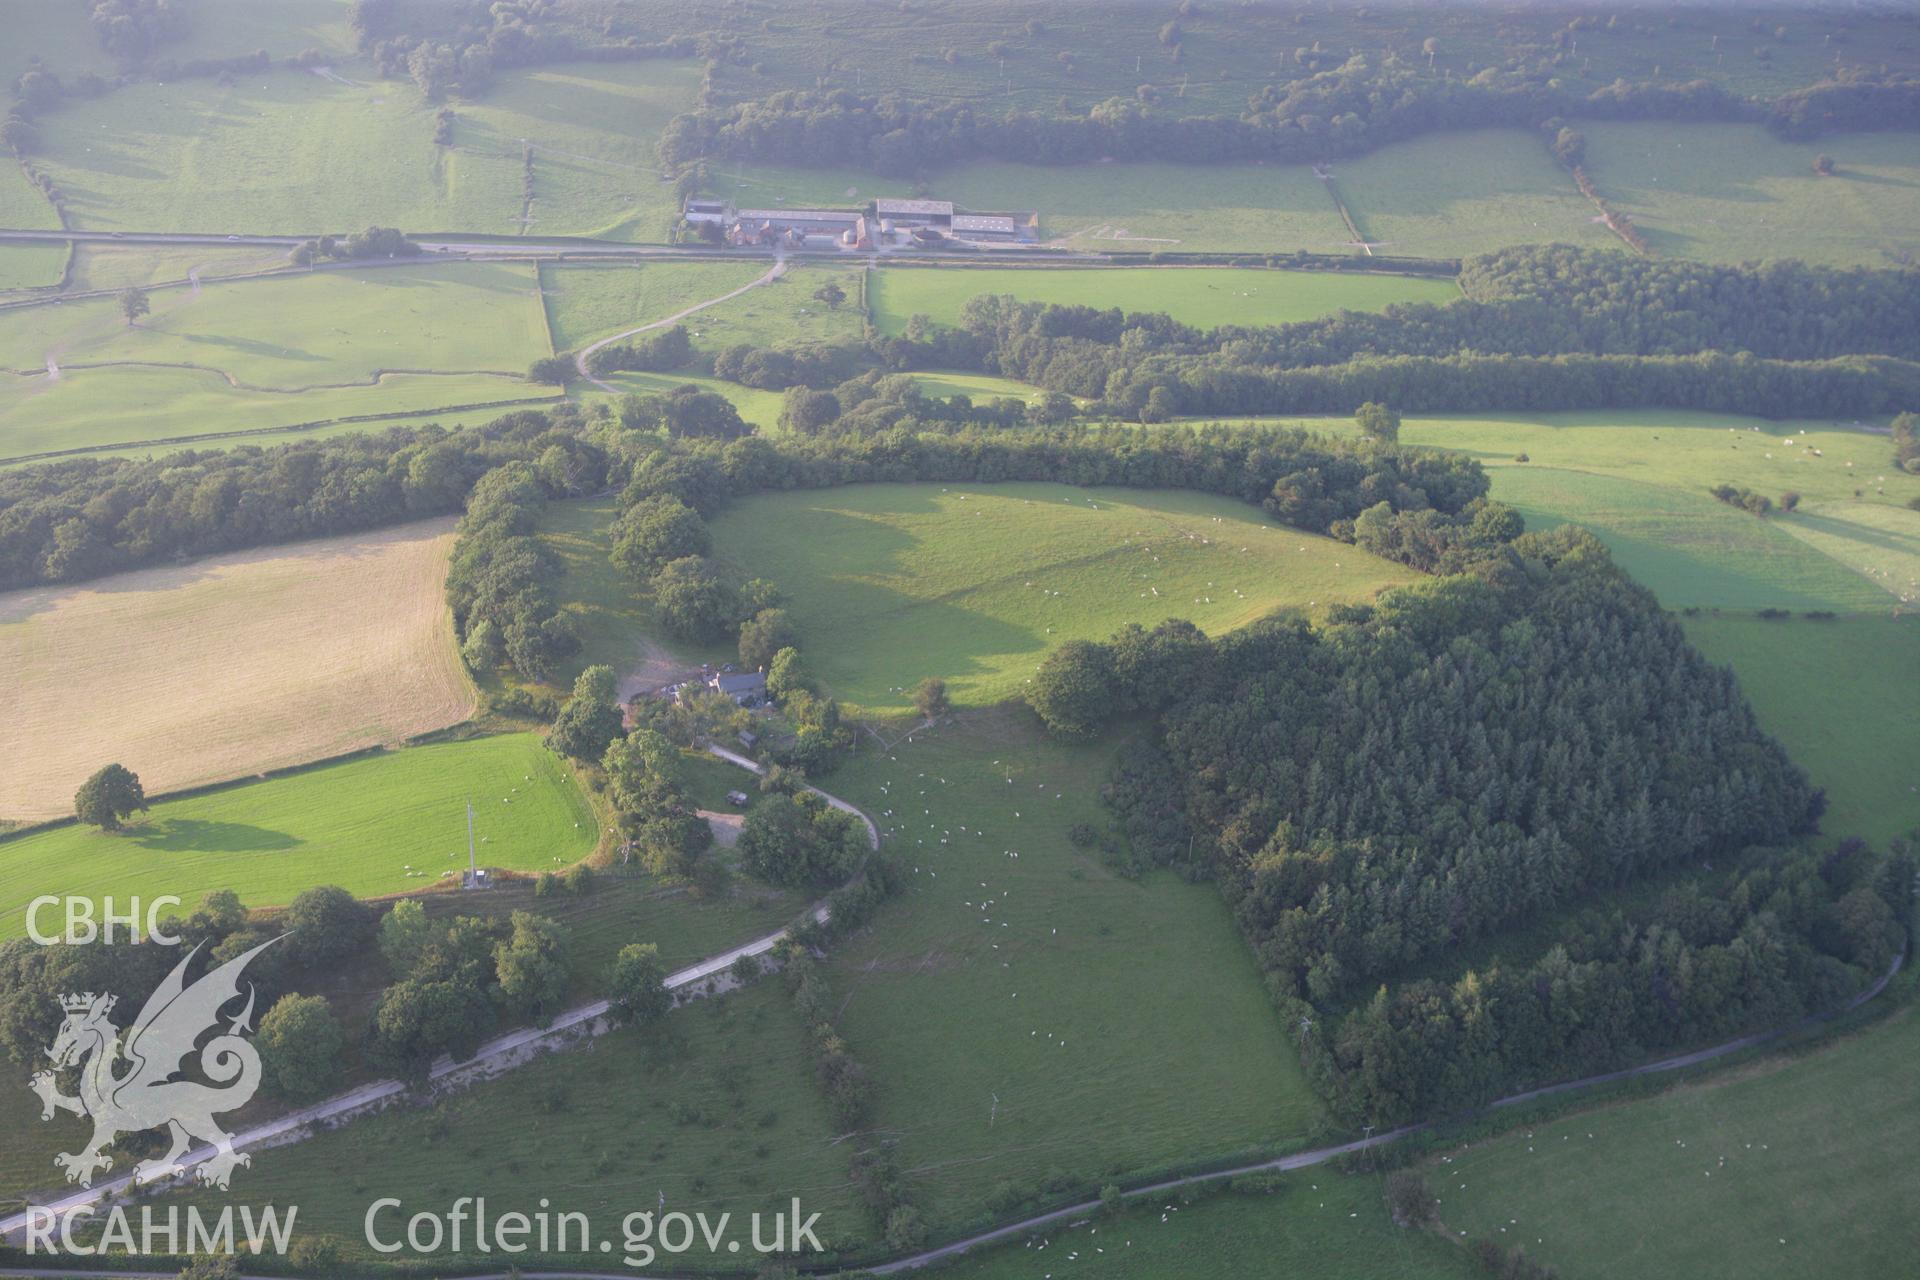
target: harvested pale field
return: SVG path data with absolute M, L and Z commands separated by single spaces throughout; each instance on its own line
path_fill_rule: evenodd
M 475 699 L 456 654 L 442 591 L 454 523 L 444 518 L 385 531 L 210 558 L 189 565 L 133 572 L 86 583 L 0 594 L 0 791 L 0 819 L 47 819 L 68 812 L 78 783 L 102 764 L 116 760 L 138 773 L 150 794 L 234 778 L 401 739 L 466 719 Z

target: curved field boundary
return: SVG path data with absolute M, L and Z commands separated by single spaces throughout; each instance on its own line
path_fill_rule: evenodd
M 222 379 L 233 389 L 260 393 L 297 395 L 309 392 L 374 387 L 390 376 L 494 377 L 524 381 L 520 374 L 502 370 L 478 369 L 473 370 L 398 368 L 373 370 L 368 379 L 288 387 L 278 387 L 246 382 L 233 373 L 216 367 L 183 362 L 125 360 L 120 361 L 76 362 L 57 366 L 61 371 L 118 368 L 153 368 L 212 374 Z M 16 376 L 31 377 L 46 375 L 49 369 L 13 370 Z
M 435 1060 L 426 1084 L 450 1087 L 525 1064 L 542 1053 L 562 1050 L 610 1031 L 610 1002 L 600 999 L 558 1014 L 547 1026 L 517 1029 L 483 1043 L 471 1058 L 457 1063 L 445 1055 Z M 234 1134 L 233 1147 L 240 1149 L 297 1142 L 315 1132 L 381 1110 L 408 1092 L 408 1086 L 398 1080 L 380 1079 Z M 703 994 L 689 989 L 727 972 L 740 958 L 763 956 L 790 935 L 790 925 L 703 960 L 667 976 L 665 987 L 687 999 Z M 135 1188 L 129 1172 L 35 1206 L 57 1214 L 121 1197 Z M 879 850 L 878 829 L 870 817 L 850 803 L 809 786 L 835 808 L 861 818 L 872 848 Z M 26 1211 L 0 1220 L 0 1241 L 22 1233 L 28 1224 Z M 180 1157 L 181 1177 L 216 1153 L 212 1147 L 200 1147 Z M 709 746 L 710 753 L 759 775 L 765 767 L 725 749 Z M 809 907 L 801 918 L 824 924 L 831 912 L 824 900 Z
M 566 399 L 564 392 L 523 398 L 450 405 L 404 414 L 376 413 L 344 416 L 283 425 L 80 447 L 0 458 L 0 465 L 13 465 L 101 453 L 123 453 L 149 447 L 183 445 L 241 439 L 256 436 L 309 431 L 327 427 L 358 423 L 426 419 L 436 415 L 500 408 L 522 407 L 555 403 Z
M 778 257 L 767 272 L 747 284 L 716 297 L 688 307 L 667 317 L 601 339 L 582 349 L 575 357 L 575 367 L 581 378 L 604 391 L 617 393 L 618 388 L 592 376 L 587 367 L 588 358 L 597 351 L 611 344 L 636 335 L 669 326 L 692 314 L 730 300 L 763 285 L 769 284 L 786 272 L 786 260 Z

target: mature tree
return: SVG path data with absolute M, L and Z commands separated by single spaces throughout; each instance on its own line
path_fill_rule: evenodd
M 292 1102 L 309 1102 L 328 1093 L 340 1079 L 344 1035 L 325 998 L 292 994 L 282 997 L 261 1020 L 255 1042 L 260 1054 L 263 1079 L 279 1097 Z
M 494 1010 L 485 990 L 460 982 L 411 979 L 388 988 L 378 1003 L 366 1043 L 366 1057 L 376 1067 L 416 1085 L 424 1082 L 435 1058 L 445 1052 L 457 1060 L 469 1059 L 494 1026 Z
M 1090 737 L 1097 733 L 1116 708 L 1112 655 L 1105 645 L 1075 639 L 1056 648 L 1043 662 L 1027 688 L 1026 699 L 1050 731 L 1065 738 Z
M 138 319 L 150 313 L 150 301 L 146 291 L 138 287 L 130 286 L 120 291 L 117 297 L 118 309 L 123 316 L 128 327 L 132 327 Z
M 627 509 L 612 525 L 614 544 L 611 557 L 616 565 L 640 580 L 649 578 L 668 563 L 686 557 L 706 556 L 712 548 L 708 526 L 699 514 L 676 497 L 662 495 L 646 499 Z
M 518 910 L 512 914 L 512 935 L 495 948 L 496 978 L 508 1012 L 520 1019 L 545 1020 L 564 1006 L 571 978 L 571 964 L 566 932 L 555 920 Z
M 665 986 L 666 970 L 660 961 L 657 944 L 637 943 L 625 946 L 618 953 L 609 971 L 606 984 L 612 1015 L 617 1022 L 648 1026 L 657 1021 L 671 1009 L 674 998 Z
M 913 693 L 915 706 L 926 719 L 931 720 L 947 712 L 951 708 L 945 681 L 936 677 L 928 677 L 919 682 Z
M 344 889 L 336 886 L 318 886 L 304 891 L 293 899 L 283 918 L 291 961 L 318 970 L 330 969 L 353 955 L 368 939 L 373 927 L 373 911 Z
M 830 280 L 815 291 L 812 296 L 826 305 L 830 311 L 834 311 L 845 301 L 847 296 L 845 290 L 836 282 Z
M 414 897 L 395 902 L 381 922 L 379 933 L 379 946 L 390 973 L 397 977 L 411 976 L 436 932 L 436 925 L 427 917 L 423 904 Z
M 1823 176 L 1831 176 L 1835 170 L 1835 162 L 1832 156 L 1822 152 L 1816 158 L 1813 166 L 1816 172 Z
M 792 648 L 796 640 L 795 629 L 787 610 L 776 608 L 761 610 L 743 625 L 739 637 L 739 656 L 742 666 L 749 670 L 766 670 L 780 651 Z
M 576 679 L 572 695 L 563 707 L 545 740 L 551 750 L 583 762 L 598 761 L 622 730 L 623 716 L 616 697 L 616 678 L 611 668 L 604 665 L 587 667 Z
M 550 356 L 537 359 L 530 365 L 527 377 L 530 381 L 562 386 L 572 383 L 578 376 L 578 368 L 572 355 L 568 353 L 557 353 Z
M 1380 403 L 1369 401 L 1360 405 L 1355 414 L 1356 423 L 1364 434 L 1373 440 L 1385 443 L 1398 442 L 1401 420 L 1399 413 Z
M 851 815 L 830 807 L 818 794 L 803 792 L 792 795 L 775 793 L 765 796 L 748 812 L 736 847 L 747 870 L 770 884 L 823 890 L 848 878 L 869 850 L 862 825 Z
M 137 811 L 145 811 L 149 808 L 139 776 L 117 763 L 104 766 L 83 783 L 75 795 L 75 811 L 78 818 L 105 831 L 121 830 L 125 818 Z
M 786 391 L 780 422 L 785 429 L 805 435 L 816 434 L 839 419 L 842 412 L 841 402 L 833 392 L 813 389 L 797 383 Z
M 776 701 L 783 700 L 791 694 L 800 691 L 812 691 L 812 681 L 805 671 L 798 649 L 790 647 L 779 649 L 768 666 L 767 685 L 769 693 Z
M 663 622 L 676 634 L 690 638 L 708 638 L 726 629 L 738 619 L 739 593 L 711 561 L 699 556 L 687 556 L 668 562 L 653 578 L 651 586 L 656 608 Z

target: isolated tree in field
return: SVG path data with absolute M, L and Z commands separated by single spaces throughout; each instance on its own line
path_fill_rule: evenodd
M 128 327 L 133 327 L 138 319 L 150 313 L 150 302 L 146 290 L 131 286 L 122 290 L 117 296 L 117 305 Z
M 1912 472 L 1920 472 L 1920 416 L 1909 411 L 1896 416 L 1892 423 L 1892 434 L 1895 464 L 1904 470 Z
M 654 944 L 628 944 L 619 951 L 610 969 L 607 980 L 608 997 L 614 1019 L 618 1022 L 645 1026 L 657 1021 L 672 1008 L 673 998 L 665 985 L 666 972 L 659 959 L 658 947 Z
M 739 656 L 742 666 L 749 670 L 767 670 L 779 652 L 793 647 L 797 635 L 789 614 L 782 608 L 763 609 L 742 626 L 739 639 Z
M 1391 1216 L 1397 1225 L 1404 1227 L 1424 1227 L 1435 1220 L 1435 1201 L 1424 1178 L 1416 1171 L 1402 1169 L 1388 1174 L 1385 1180 L 1384 1192 Z
M 844 289 L 836 282 L 829 281 L 813 292 L 813 297 L 826 305 L 830 311 L 834 311 L 845 301 L 847 296 Z
M 913 696 L 915 706 L 926 719 L 931 720 L 951 709 L 945 680 L 935 677 L 927 677 L 916 686 Z
M 105 831 L 121 830 L 125 818 L 137 811 L 146 811 L 149 807 L 138 775 L 115 762 L 103 767 L 82 784 L 75 796 L 75 811 L 78 818 Z
M 1369 401 L 1361 405 L 1356 412 L 1356 422 L 1364 434 L 1378 442 L 1393 443 L 1398 441 L 1401 422 L 1400 414 L 1383 404 Z
M 1822 153 L 1816 157 L 1813 167 L 1816 173 L 1822 176 L 1831 176 L 1835 169 L 1835 160 L 1830 154 Z
M 339 1080 L 344 1036 L 324 997 L 291 994 L 281 998 L 262 1018 L 255 1041 L 260 1054 L 263 1079 L 277 1096 L 292 1102 L 307 1102 L 327 1094 Z

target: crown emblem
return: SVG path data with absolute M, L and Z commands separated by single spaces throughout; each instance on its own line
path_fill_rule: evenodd
M 96 997 L 92 992 L 64 995 L 60 1002 L 67 1013 L 82 1013 L 90 1011 L 98 1002 L 101 1013 L 110 1013 L 117 1002 L 117 997 L 110 995 Z

